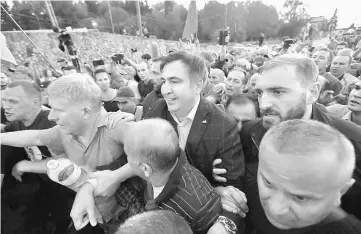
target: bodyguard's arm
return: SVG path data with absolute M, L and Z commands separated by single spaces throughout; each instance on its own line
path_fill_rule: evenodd
M 47 133 L 44 133 L 49 130 L 26 130 L 24 131 L 20 131 L 5 133 L 1 133 L 1 143 L 2 145 L 6 145 L 18 147 L 35 146 L 42 146 L 47 144 L 47 142 L 43 142 L 41 137 L 40 136 Z
M 216 157 L 222 159 L 222 163 L 217 167 L 226 169 L 226 173 L 224 175 L 227 181 L 226 184 L 221 184 L 214 180 L 212 184 L 214 187 L 221 186 L 226 186 L 230 185 L 235 187 L 243 191 L 243 178 L 245 171 L 245 160 L 243 152 L 239 133 L 235 123 L 230 125 L 224 132 L 222 138 L 219 143 L 218 147 L 218 151 Z

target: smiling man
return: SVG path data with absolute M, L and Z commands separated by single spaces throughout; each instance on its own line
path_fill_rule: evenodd
M 189 163 L 200 171 L 207 179 L 221 196 L 223 208 L 228 212 L 225 216 L 224 225 L 234 226 L 235 225 L 239 228 L 243 228 L 243 221 L 239 215 L 246 216 L 241 210 L 247 210 L 245 203 L 236 203 L 233 199 L 237 195 L 243 196 L 241 190 L 243 186 L 242 178 L 244 173 L 244 159 L 238 131 L 236 121 L 229 116 L 214 104 L 201 97 L 202 90 L 208 74 L 204 60 L 201 58 L 185 52 L 174 52 L 165 57 L 161 65 L 162 79 L 163 83 L 161 91 L 164 99 L 158 100 L 147 114 L 146 118 L 161 118 L 170 122 L 178 135 L 180 148 L 185 151 Z M 109 171 L 100 175 L 97 179 L 100 180 L 96 189 L 96 195 L 100 191 L 106 191 L 119 181 L 121 181 L 135 175 L 133 174 L 128 164 L 115 171 Z M 212 164 L 217 158 L 222 160 L 221 166 L 227 170 L 225 176 L 228 179 L 226 183 L 216 181 L 212 176 Z M 89 205 L 84 203 L 81 210 L 86 210 Z
M 354 149 L 350 141 L 342 134 L 333 128 L 317 121 L 307 120 L 289 120 L 272 127 L 264 136 L 260 145 L 258 175 L 257 186 L 253 185 L 251 190 L 254 196 L 248 196 L 250 205 L 254 208 L 251 218 L 254 222 L 254 233 L 262 234 L 296 233 L 301 234 L 312 233 L 329 234 L 333 233 L 344 234 L 355 234 L 361 232 L 361 222 L 354 217 L 346 214 L 340 207 L 341 198 L 354 182 L 352 176 L 355 165 L 355 156 Z

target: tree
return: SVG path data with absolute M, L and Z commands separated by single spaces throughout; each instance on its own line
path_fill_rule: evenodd
M 213 1 L 209 1 L 205 6 L 199 13 L 199 25 L 203 25 L 199 28 L 199 32 L 198 37 L 201 41 L 209 41 L 213 38 L 214 38 L 215 31 L 219 31 L 220 29 L 224 27 L 225 15 L 225 5 L 218 2 Z
M 166 17 L 170 12 L 174 11 L 173 10 L 173 6 L 175 2 L 173 1 L 165 1 L 164 4 L 164 12 Z
M 85 0 L 85 2 L 84 2 L 87 8 L 87 11 L 94 16 L 98 16 L 99 12 L 97 11 L 99 10 L 98 5 L 99 4 L 98 1 L 90 0 Z
M 301 34 L 302 29 L 307 23 L 310 17 L 308 13 L 307 12 L 307 8 L 305 4 L 304 4 L 302 0 L 286 0 L 284 4 L 283 9 L 281 14 L 283 18 L 283 22 L 281 22 L 278 28 L 278 36 L 283 37 L 287 36 L 288 37 L 297 37 Z
M 15 29 L 16 29 L 16 27 L 15 25 L 7 14 L 1 9 L 1 30 L 4 31 L 9 31 Z M 1 4 L 2 7 L 4 7 L 6 11 L 10 13 L 11 12 L 8 5 L 6 1 L 2 1 Z
M 17 1 L 13 1 L 13 6 L 11 10 L 11 13 L 16 22 L 21 26 L 23 30 L 34 30 L 39 29 L 39 25 L 37 21 L 37 17 L 32 14 L 37 14 L 37 16 L 40 8 L 41 10 L 41 2 L 23 1 L 21 2 Z M 15 28 L 18 30 L 20 29 Z
M 290 22 L 294 22 L 306 24 L 306 23 L 310 16 L 308 15 L 306 6 L 302 0 L 286 0 L 283 6 L 283 13 L 282 13 L 284 21 L 287 23 Z
M 329 21 L 328 24 L 329 31 L 332 31 L 336 29 L 338 21 L 337 12 L 338 14 L 338 9 L 336 8 L 333 15 Z
M 251 2 L 247 3 L 247 9 L 248 13 L 247 18 L 247 28 L 246 26 L 247 35 L 251 36 L 251 38 L 256 39 L 259 37 L 260 33 L 263 33 L 267 36 L 271 37 L 276 36 L 276 29 L 279 22 L 279 19 L 277 11 L 273 6 L 266 5 L 259 1 L 254 1 L 256 2 Z

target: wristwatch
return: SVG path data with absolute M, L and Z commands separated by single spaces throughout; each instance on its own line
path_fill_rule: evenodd
M 237 227 L 233 221 L 228 218 L 224 216 L 219 216 L 217 220 L 216 219 L 216 223 L 221 223 L 227 231 L 228 233 L 232 234 L 236 234 L 237 230 Z

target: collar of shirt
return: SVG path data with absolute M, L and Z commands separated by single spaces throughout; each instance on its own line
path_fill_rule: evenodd
M 321 72 L 318 74 L 322 76 L 325 77 L 327 72 L 325 71 Z
M 346 73 L 343 74 L 337 78 L 339 79 L 337 80 L 341 81 L 344 77 Z
M 187 116 L 182 122 L 179 122 L 179 120 L 175 114 L 171 112 L 170 113 L 173 118 L 176 122 L 177 124 L 182 126 L 187 124 L 188 121 L 193 121 L 200 102 L 200 96 L 199 96 L 197 101 L 196 102 L 196 103 Z
M 351 121 L 352 113 L 350 110 L 349 112 L 342 117 L 342 119 L 349 121 Z
M 164 187 L 162 191 L 155 199 L 151 199 L 147 201 L 146 202 L 146 207 L 145 205 L 146 210 L 152 210 L 157 208 L 159 203 L 163 202 L 168 200 L 173 196 L 177 189 L 177 185 L 179 185 L 180 181 L 181 177 L 182 179 L 181 173 L 181 169 L 186 160 L 185 152 L 184 151 L 180 149 L 179 151 L 179 155 L 177 164 L 171 173 L 169 179 Z M 153 191 L 151 191 L 152 185 L 148 183 L 148 188 L 146 191 L 146 197 L 148 197 L 153 194 Z

